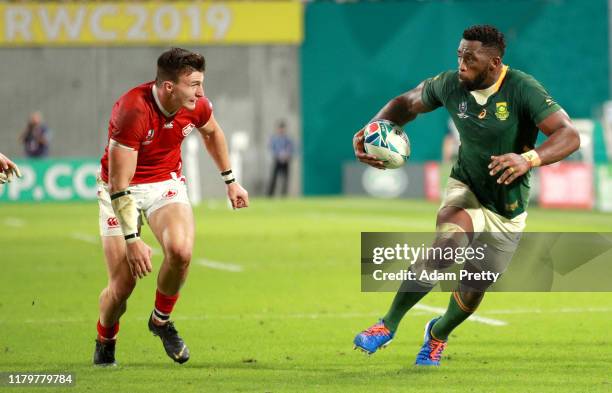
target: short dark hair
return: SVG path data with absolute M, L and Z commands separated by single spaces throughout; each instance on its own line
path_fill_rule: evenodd
M 157 69 L 156 82 L 159 86 L 160 82 L 171 80 L 169 81 L 178 82 L 179 76 L 186 73 L 189 74 L 195 71 L 204 72 L 205 68 L 205 58 L 200 54 L 196 53 L 180 48 L 171 48 L 160 55 L 157 61 Z
M 506 46 L 504 34 L 495 27 L 491 25 L 474 25 L 464 30 L 463 35 L 463 39 L 474 41 L 480 41 L 483 47 L 495 48 L 499 52 L 500 58 L 504 56 Z

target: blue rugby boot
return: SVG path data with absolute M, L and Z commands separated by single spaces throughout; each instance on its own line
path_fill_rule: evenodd
M 431 330 L 436 321 L 442 317 L 437 317 L 428 322 L 425 327 L 424 338 L 424 342 L 416 358 L 415 365 L 422 366 L 440 366 L 440 360 L 443 350 L 446 348 L 447 342 L 432 337 Z
M 354 349 L 358 349 L 370 355 L 377 351 L 378 349 L 383 348 L 390 344 L 394 337 L 394 332 L 391 332 L 385 325 L 382 319 L 380 321 L 357 335 L 354 340 Z

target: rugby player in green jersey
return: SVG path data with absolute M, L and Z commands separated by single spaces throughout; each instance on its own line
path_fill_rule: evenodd
M 457 160 L 452 169 L 443 200 L 437 215 L 435 246 L 466 247 L 486 235 L 488 269 L 501 273 L 505 271 L 518 242 L 517 237 L 524 230 L 529 193 L 529 174 L 531 168 L 554 163 L 566 157 L 579 148 L 579 135 L 568 115 L 532 76 L 503 64 L 505 41 L 502 33 L 491 25 L 476 25 L 465 30 L 457 51 L 458 69 L 441 73 L 420 83 L 417 87 L 389 101 L 373 119 L 385 119 L 402 126 L 419 115 L 443 106 L 449 113 L 459 131 L 461 144 Z M 416 359 L 416 364 L 438 366 L 450 332 L 475 312 L 491 282 L 481 282 L 476 286 L 468 282 L 460 282 L 451 297 L 445 314 L 428 322 L 425 328 L 425 341 Z M 356 347 L 370 354 L 390 343 L 403 316 L 436 285 L 436 280 L 405 280 L 385 316 L 376 324 L 358 334 L 353 341 Z M 364 151 L 363 128 L 352 138 L 355 154 L 359 161 L 380 169 L 384 168 L 383 163 Z M 544 143 L 535 148 L 538 129 L 548 136 Z

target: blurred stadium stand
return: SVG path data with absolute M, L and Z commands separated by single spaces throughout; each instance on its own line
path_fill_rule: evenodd
M 266 143 L 278 118 L 286 118 L 291 135 L 301 141 L 302 153 L 294 163 L 290 195 L 359 193 L 360 173 L 366 169 L 348 169 L 352 176 L 343 178 L 343 167 L 355 165 L 350 136 L 373 116 L 388 99 L 411 88 L 424 79 L 455 66 L 455 50 L 464 27 L 478 23 L 493 23 L 506 33 L 508 47 L 504 62 L 537 77 L 574 119 L 585 119 L 593 126 L 586 136 L 592 149 L 576 158 L 593 166 L 593 195 L 599 195 L 599 207 L 612 205 L 601 201 L 612 198 L 612 172 L 609 162 L 612 157 L 612 106 L 604 104 L 610 97 L 609 5 L 607 0 L 463 1 L 365 1 L 225 2 L 199 3 L 151 1 L 152 12 L 145 21 L 148 31 L 167 29 L 177 11 L 183 23 L 193 20 L 183 12 L 197 3 L 203 30 L 208 29 L 210 5 L 230 8 L 232 28 L 242 31 L 240 38 L 212 37 L 202 32 L 202 39 L 174 40 L 165 38 L 130 42 L 86 41 L 94 9 L 117 4 L 140 6 L 144 2 L 43 2 L 13 1 L 0 3 L 3 31 L 0 37 L 0 71 L 3 76 L 0 145 L 3 152 L 16 158 L 23 153 L 16 138 L 31 110 L 41 110 L 54 133 L 52 156 L 99 159 L 106 141 L 107 123 L 112 104 L 126 89 L 153 78 L 155 61 L 160 52 L 173 44 L 202 52 L 207 58 L 206 92 L 215 106 L 215 113 L 231 141 L 233 133 L 246 133 L 249 148 L 241 156 L 243 171 L 241 178 L 253 195 L 263 195 L 272 165 Z M 407 128 L 413 147 L 410 172 L 419 171 L 398 184 L 407 184 L 406 197 L 434 197 L 425 180 L 415 185 L 416 179 L 433 179 L 430 161 L 440 161 L 442 139 L 446 131 L 447 114 L 443 109 L 419 118 Z M 48 41 L 25 42 L 18 32 L 9 37 L 8 30 L 24 15 L 12 13 L 10 26 L 8 9 L 46 10 L 49 21 L 58 16 L 56 7 L 89 7 L 84 30 L 71 42 Z M 221 197 L 224 191 L 211 160 L 205 157 L 200 143 L 200 190 L 203 197 Z M 265 23 L 251 10 L 268 5 L 268 16 L 279 23 Z M 251 35 L 262 31 L 285 37 L 247 41 Z M 283 4 L 292 4 L 295 20 L 276 10 Z M 35 29 L 41 30 L 39 16 L 33 14 Z M 445 176 L 444 169 L 436 175 L 439 180 Z M 282 25 L 289 19 L 294 26 Z M 0 192 L 0 201 L 8 198 Z

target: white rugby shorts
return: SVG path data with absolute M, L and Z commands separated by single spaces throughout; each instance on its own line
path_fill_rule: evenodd
M 138 226 L 139 232 L 143 223 L 142 218 L 142 212 L 148 220 L 152 213 L 162 207 L 172 203 L 179 203 L 190 204 L 184 177 L 173 176 L 173 178 L 166 181 L 151 183 L 133 185 L 128 187 L 136 203 L 137 208 L 139 212 L 139 219 Z M 119 222 L 114 213 L 112 206 L 107 184 L 98 177 L 98 187 L 97 196 L 99 207 L 99 227 L 101 236 L 121 236 L 123 235 Z

